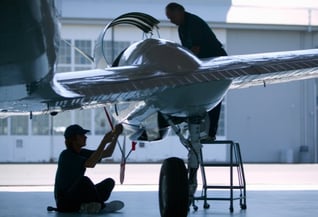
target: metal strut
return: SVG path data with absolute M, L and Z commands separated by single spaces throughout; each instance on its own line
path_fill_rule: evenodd
M 187 140 L 183 135 L 179 127 L 175 125 L 171 119 L 168 115 L 162 114 L 165 119 L 172 128 L 176 134 L 179 138 L 181 142 L 185 147 L 188 151 L 188 168 L 189 190 L 189 206 L 193 201 L 194 195 L 196 191 L 197 187 L 197 172 L 201 162 L 201 150 L 202 146 L 200 140 L 201 125 L 202 117 L 200 116 L 190 117 L 187 122 L 189 131 L 189 137 Z
M 189 141 L 185 138 L 181 132 L 180 128 L 174 124 L 170 117 L 168 115 L 162 114 L 163 117 L 168 123 L 172 128 L 175 133 L 179 138 L 182 144 L 189 152 L 191 148 L 191 145 Z
M 197 172 L 201 162 L 201 150 L 202 146 L 200 140 L 201 124 L 202 118 L 200 117 L 190 117 L 188 121 L 189 133 L 189 139 L 192 147 L 188 154 L 188 163 L 189 185 L 189 199 L 190 204 L 193 203 L 194 197 L 197 187 Z

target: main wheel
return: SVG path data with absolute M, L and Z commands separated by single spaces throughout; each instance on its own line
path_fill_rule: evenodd
M 188 212 L 189 205 L 188 184 L 187 171 L 184 163 L 182 159 L 176 158 L 168 158 L 163 162 L 160 173 L 159 188 L 159 204 L 161 217 L 186 217 Z

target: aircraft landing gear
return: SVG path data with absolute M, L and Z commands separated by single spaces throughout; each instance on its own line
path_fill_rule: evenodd
M 185 167 L 183 160 L 178 158 L 171 158 L 167 159 L 163 162 L 160 174 L 159 189 L 159 201 L 161 217 L 170 217 L 175 216 L 182 217 L 186 217 L 189 210 L 190 205 L 193 204 L 194 197 L 197 187 L 197 171 L 200 164 L 201 155 L 200 128 L 202 117 L 192 117 L 188 119 L 189 138 L 185 139 L 178 128 L 168 116 L 164 115 L 163 116 L 175 132 L 179 137 L 181 142 L 187 149 L 189 153 L 188 156 L 188 171 Z

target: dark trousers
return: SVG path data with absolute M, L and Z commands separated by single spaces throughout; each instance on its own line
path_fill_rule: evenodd
M 78 212 L 82 203 L 97 202 L 103 204 L 110 196 L 115 184 L 114 179 L 108 178 L 99 183 L 95 185 L 87 176 L 83 176 L 73 184 L 73 186 L 66 192 L 62 195 L 59 195 L 57 199 L 57 207 L 58 211 L 63 212 Z
M 216 137 L 217 132 L 218 128 L 218 124 L 221 110 L 222 104 L 222 100 L 217 106 L 208 112 L 209 117 L 210 121 L 209 136 L 209 137 L 214 138 Z M 214 53 L 213 57 L 226 56 L 227 56 L 227 54 L 223 47 L 219 49 L 214 51 L 216 53 Z M 211 55 L 210 57 L 212 57 Z
M 210 122 L 209 135 L 211 138 L 215 138 L 216 134 L 217 134 L 219 118 L 220 116 L 221 106 L 222 108 L 222 102 L 220 102 L 217 106 L 208 112 Z

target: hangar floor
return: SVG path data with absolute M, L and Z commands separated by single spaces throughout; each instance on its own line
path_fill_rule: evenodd
M 98 216 L 121 217 L 159 216 L 157 185 L 160 168 L 160 164 L 127 164 L 126 170 L 125 184 L 116 186 L 110 200 L 121 200 L 125 202 L 125 206 L 120 212 L 109 214 L 102 213 L 97 215 L 71 214 L 64 214 L 45 211 L 48 205 L 54 205 L 53 192 L 54 175 L 56 168 L 56 164 L 0 164 L 0 217 L 43 216 L 57 216 L 61 217 L 74 216 Z M 203 209 L 203 202 L 199 200 L 196 204 L 200 207 L 196 213 L 191 209 L 188 216 L 191 217 L 216 216 L 259 217 L 285 217 L 289 217 L 316 216 L 318 212 L 317 197 L 318 199 L 318 164 L 245 164 L 244 166 L 247 183 L 247 209 L 241 211 L 238 200 L 234 202 L 234 213 L 229 213 L 229 201 L 208 201 L 211 206 L 209 209 Z M 118 164 L 101 164 L 94 169 L 87 170 L 87 175 L 91 177 L 94 181 L 98 181 L 105 176 L 112 177 L 118 182 L 119 173 L 119 168 Z M 217 170 L 206 171 L 213 179 L 213 183 L 221 183 L 226 181 L 228 174 L 218 168 Z M 227 194 L 227 191 L 219 190 L 210 193 L 221 195 Z

